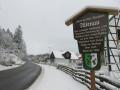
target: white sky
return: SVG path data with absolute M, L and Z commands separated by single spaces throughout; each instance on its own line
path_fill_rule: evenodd
M 14 32 L 16 27 L 20 24 L 22 27 L 23 32 L 24 36 L 23 36 L 27 46 L 28 53 L 31 54 L 36 54 L 45 53 L 52 50 L 70 50 L 76 52 L 78 51 L 77 43 L 76 42 L 73 38 L 73 34 L 72 25 L 68 27 L 64 25 L 65 20 L 75 13 L 79 11 L 82 7 L 83 8 L 88 5 L 91 6 L 91 5 L 100 6 L 106 6 L 119 7 L 120 5 L 120 1 L 118 0 L 0 0 L 0 26 L 4 28 L 10 28 L 11 31 Z

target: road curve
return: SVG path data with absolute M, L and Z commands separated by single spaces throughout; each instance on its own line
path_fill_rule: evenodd
M 41 72 L 41 67 L 31 62 L 26 62 L 25 64 L 19 67 L 12 69 L 8 70 L 0 71 L 0 90 L 24 90 L 30 86 L 36 79 L 40 74 Z

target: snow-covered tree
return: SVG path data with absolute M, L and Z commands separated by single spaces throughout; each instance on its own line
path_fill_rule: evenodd
M 26 57 L 27 53 L 26 52 L 26 45 L 23 38 L 22 37 L 22 29 L 20 25 L 16 28 L 16 30 L 14 34 L 13 35 L 9 28 L 6 30 L 5 29 L 0 27 L 0 64 L 9 65 L 10 65 L 16 62 L 15 60 L 21 61 L 18 59 L 24 59 L 22 58 Z
M 11 47 L 13 42 L 12 43 L 12 38 L 8 33 L 7 34 L 5 30 L 0 28 L 0 46 L 5 49 Z
M 13 38 L 15 43 L 19 43 L 17 44 L 21 43 L 22 39 L 22 32 L 20 24 L 16 29 L 14 36 L 14 38 Z
M 5 61 L 5 63 L 8 59 L 8 63 L 11 59 L 6 58 L 12 54 L 16 56 L 17 57 L 21 58 L 21 59 L 26 56 L 26 46 L 24 41 L 22 37 L 22 33 L 21 26 L 18 26 L 16 29 L 14 36 L 11 31 L 9 30 L 11 29 L 8 29 L 6 30 L 0 27 L 0 63 Z
M 13 40 L 16 45 L 18 49 L 17 51 L 16 49 L 16 53 L 19 54 L 16 56 L 20 56 L 18 57 L 22 58 L 26 56 L 26 45 L 22 37 L 22 27 L 19 25 L 16 29 L 13 39 Z
M 11 37 L 12 39 L 13 37 L 13 35 L 9 28 L 8 27 L 7 32 Z

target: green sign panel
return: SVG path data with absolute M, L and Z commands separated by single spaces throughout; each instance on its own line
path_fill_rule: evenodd
M 83 63 L 85 69 L 90 70 L 97 67 L 97 68 L 101 68 L 99 67 L 101 66 L 99 60 L 100 62 L 99 54 L 97 53 L 83 53 L 83 57 L 84 63 L 83 61 L 84 65 Z

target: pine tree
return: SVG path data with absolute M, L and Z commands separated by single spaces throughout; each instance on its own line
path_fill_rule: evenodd
M 16 29 L 13 39 L 13 40 L 16 45 L 18 50 L 15 50 L 18 52 L 15 54 L 19 54 L 16 56 L 19 56 L 21 58 L 22 58 L 26 56 L 26 45 L 22 37 L 22 29 L 20 25 L 16 28 Z
M 8 27 L 7 32 L 11 37 L 12 39 L 13 37 L 13 35 L 9 28 Z
M 21 43 L 22 39 L 22 32 L 20 24 L 16 29 L 15 33 L 13 38 L 15 43 Z

